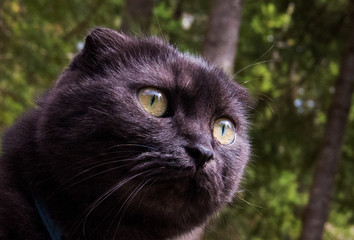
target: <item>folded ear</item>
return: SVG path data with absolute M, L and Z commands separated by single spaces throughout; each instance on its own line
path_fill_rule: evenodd
M 83 50 L 85 52 L 99 52 L 103 53 L 107 51 L 118 50 L 130 42 L 131 38 L 123 34 L 113 30 L 106 28 L 95 28 L 90 32 L 86 38 L 85 43 Z
M 123 34 L 113 30 L 106 28 L 95 28 L 86 37 L 84 46 L 80 53 L 74 58 L 70 66 L 75 68 L 76 67 L 85 66 L 91 68 L 97 67 L 102 60 L 111 58 L 113 56 L 117 57 L 121 54 L 123 54 L 128 45 L 133 41 L 132 37 Z

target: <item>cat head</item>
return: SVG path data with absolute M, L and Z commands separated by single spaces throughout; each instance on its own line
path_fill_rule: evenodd
M 200 58 L 179 51 L 157 38 L 133 38 L 109 29 L 97 28 L 87 36 L 85 46 L 59 78 L 55 86 L 41 103 L 37 137 L 39 150 L 44 159 L 41 165 L 66 197 L 87 206 L 100 199 L 92 212 L 102 209 L 115 209 L 113 216 L 121 214 L 125 208 L 124 219 L 144 217 L 148 221 L 158 221 L 162 224 L 169 225 L 177 231 L 185 231 L 203 223 L 207 217 L 214 213 L 231 200 L 236 192 L 249 156 L 249 144 L 247 132 L 247 110 L 249 103 L 248 93 L 245 89 L 233 81 L 219 69 Z M 122 206 L 115 210 L 117 204 Z

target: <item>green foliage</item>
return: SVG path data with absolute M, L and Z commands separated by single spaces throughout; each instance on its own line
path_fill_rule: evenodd
M 14 120 L 24 109 L 34 105 L 33 101 L 38 94 L 53 84 L 59 74 L 65 67 L 76 52 L 78 42 L 82 39 L 89 28 L 96 25 L 102 25 L 113 28 L 118 27 L 119 21 L 113 21 L 121 12 L 122 1 L 104 1 L 100 0 L 92 1 L 45 1 L 41 0 L 29 1 L 12 0 L 14 1 L 4 1 L 0 6 L 0 63 L 0 95 L 0 129 L 11 124 Z M 110 18 L 107 14 L 115 17 Z
M 245 0 L 243 6 L 243 15 L 237 56 L 235 80 L 249 88 L 255 100 L 255 106 L 252 113 L 251 138 L 253 145 L 253 155 L 251 163 L 246 172 L 242 186 L 235 202 L 215 218 L 209 226 L 204 239 L 297 239 L 300 232 L 302 211 L 307 202 L 317 150 L 320 146 L 328 108 L 334 91 L 334 82 L 339 73 L 341 52 L 345 37 L 347 1 L 314 0 L 274 1 L 255 1 Z M 59 1 L 37 0 L 8 0 L 0 2 L 0 132 L 9 125 L 28 107 L 33 107 L 36 96 L 52 85 L 54 81 L 76 52 L 89 28 L 98 25 L 119 29 L 124 4 L 123 0 L 92 0 L 88 1 L 70 0 Z M 151 32 L 177 45 L 181 50 L 196 53 L 200 52 L 207 25 L 209 1 L 201 0 L 191 1 L 155 0 L 154 16 Z M 354 162 L 354 107 L 352 107 L 338 176 L 324 239 L 354 239 L 354 204 Z
M 198 0 L 190 2 L 184 1 L 164 0 L 156 1 L 156 6 L 154 10 L 154 19 L 151 32 L 155 35 L 157 35 L 174 44 L 181 50 L 196 53 L 200 52 L 203 42 L 203 38 L 207 23 L 208 1 Z

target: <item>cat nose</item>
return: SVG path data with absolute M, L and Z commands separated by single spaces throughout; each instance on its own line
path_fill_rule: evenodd
M 213 158 L 213 152 L 207 148 L 201 145 L 197 145 L 192 147 L 189 146 L 185 147 L 187 153 L 194 159 L 197 169 L 198 169 L 204 166 L 204 164 Z

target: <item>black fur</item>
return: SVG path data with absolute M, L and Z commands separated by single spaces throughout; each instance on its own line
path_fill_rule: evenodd
M 39 200 L 56 225 L 62 229 L 63 239 L 166 239 L 185 234 L 204 224 L 207 219 L 233 198 L 249 157 L 246 114 L 248 102 L 248 94 L 246 90 L 232 81 L 221 71 L 201 59 L 180 52 L 157 38 L 136 39 L 108 29 L 97 28 L 87 36 L 84 49 L 78 54 L 59 78 L 54 88 L 43 97 L 37 107 L 24 115 L 6 133 L 3 139 L 3 151 L 0 164 L 0 239 L 49 239 L 49 235 L 34 205 L 34 199 Z M 169 99 L 168 113 L 161 117 L 154 117 L 142 109 L 137 98 L 138 89 L 149 86 L 161 89 Z M 221 145 L 213 136 L 213 123 L 219 117 L 229 117 L 236 125 L 236 141 L 231 145 Z M 213 158 L 202 166 L 197 165 L 199 156 L 192 151 L 202 148 L 213 152 Z

